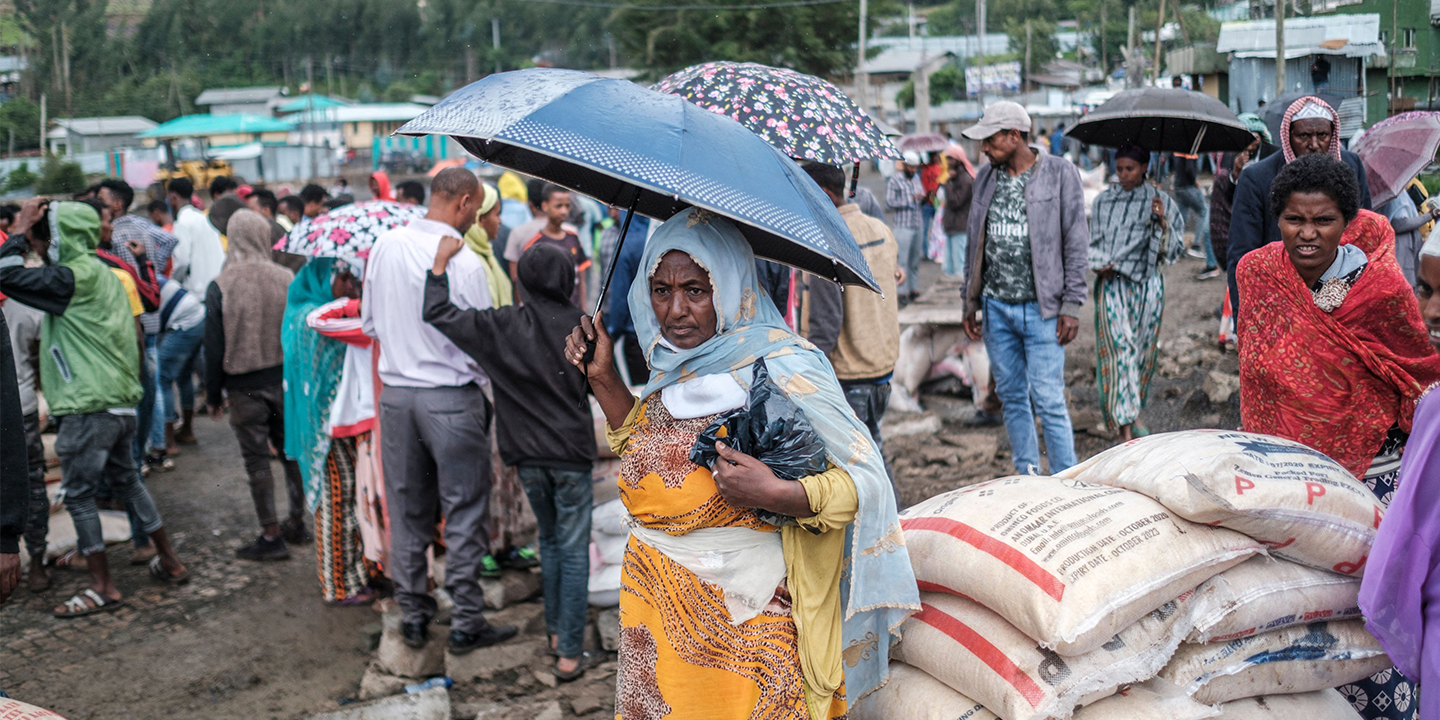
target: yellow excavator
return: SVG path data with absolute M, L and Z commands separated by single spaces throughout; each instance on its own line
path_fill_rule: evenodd
M 202 141 L 197 147 L 193 146 L 182 148 L 178 156 L 173 139 L 161 141 L 168 159 L 156 172 L 156 181 L 166 184 L 169 180 L 181 177 L 188 178 L 197 189 L 207 187 L 216 177 L 228 177 L 233 175 L 233 168 L 227 160 L 208 157 L 207 147 Z M 190 155 L 190 159 L 178 159 L 180 155 Z

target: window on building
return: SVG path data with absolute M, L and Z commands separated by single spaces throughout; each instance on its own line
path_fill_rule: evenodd
M 1403 36 L 1403 42 L 1401 46 L 1403 49 L 1412 50 L 1416 49 L 1416 40 L 1417 32 L 1415 28 L 1406 28 L 1402 30 Z
M 1384 46 L 1389 47 L 1391 38 L 1389 30 L 1381 30 L 1379 34 L 1379 42 Z

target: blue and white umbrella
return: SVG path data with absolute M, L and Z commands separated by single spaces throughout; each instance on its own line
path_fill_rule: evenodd
M 794 161 L 734 120 L 713 114 L 677 96 L 656 92 L 635 84 L 576 71 L 538 68 L 495 74 L 460 89 L 395 132 L 406 135 L 448 134 L 481 160 L 561 185 L 609 204 L 664 221 L 693 205 L 733 219 L 757 255 L 844 283 L 879 290 L 867 262 L 831 201 Z

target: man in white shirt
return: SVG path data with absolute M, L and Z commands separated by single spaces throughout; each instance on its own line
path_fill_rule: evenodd
M 194 192 L 192 182 L 185 178 L 176 178 L 169 182 L 167 188 L 167 198 L 175 212 L 173 232 L 177 240 L 172 256 L 173 266 L 170 278 L 181 283 L 184 288 L 202 302 L 210 284 L 220 272 L 226 254 L 219 233 L 204 214 L 191 205 L 190 199 Z
M 441 171 L 433 180 L 427 216 L 381 235 L 373 247 L 366 267 L 361 312 L 364 332 L 380 342 L 379 376 L 384 386 L 378 402 L 386 491 L 391 520 L 391 569 L 403 615 L 402 632 L 406 644 L 419 649 L 428 642 L 428 627 L 438 607 L 427 588 L 427 551 L 433 537 L 437 510 L 443 511 L 447 554 L 446 589 L 455 603 L 449 637 L 450 652 L 462 654 L 506 640 L 518 631 L 514 626 L 491 626 L 482 615 L 484 603 L 479 581 L 482 557 L 488 552 L 491 407 L 480 386 L 489 382 L 474 360 L 423 319 L 424 286 L 442 237 L 462 238 L 473 223 L 482 196 L 476 176 L 458 166 Z M 459 253 L 448 263 L 451 302 L 462 308 L 490 308 L 488 284 L 482 261 L 473 253 Z

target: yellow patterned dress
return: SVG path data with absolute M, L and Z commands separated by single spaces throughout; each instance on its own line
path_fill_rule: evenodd
M 720 720 L 738 718 L 773 720 L 809 720 L 795 626 L 789 596 L 782 588 L 762 614 L 738 626 L 731 624 L 721 588 L 703 581 L 655 549 L 631 537 L 624 557 L 616 714 L 617 720 Z M 733 506 L 720 495 L 709 470 L 692 464 L 687 456 L 698 434 L 718 416 L 675 420 L 656 393 L 637 407 L 628 426 L 612 436 L 612 444 L 623 447 L 620 494 L 627 508 L 641 525 L 677 536 L 706 527 L 744 527 L 762 531 L 779 531 L 760 520 L 752 510 Z M 829 718 L 843 718 L 847 710 L 842 688 L 830 702 Z

